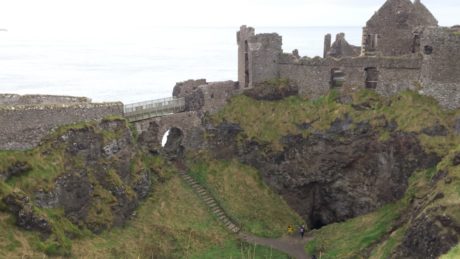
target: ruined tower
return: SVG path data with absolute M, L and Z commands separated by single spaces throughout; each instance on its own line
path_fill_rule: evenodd
M 250 27 L 242 26 L 237 34 L 238 50 L 238 62 L 239 66 L 238 71 L 238 78 L 240 87 L 245 88 L 251 87 L 255 84 L 275 78 L 279 78 L 279 59 L 282 52 L 282 37 L 275 33 L 267 34 L 260 34 L 254 35 L 254 29 Z

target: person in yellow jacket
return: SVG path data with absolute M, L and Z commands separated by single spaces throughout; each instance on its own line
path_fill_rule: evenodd
M 287 232 L 288 230 L 288 234 L 292 234 L 294 231 L 294 227 L 293 229 L 292 225 L 288 225 Z

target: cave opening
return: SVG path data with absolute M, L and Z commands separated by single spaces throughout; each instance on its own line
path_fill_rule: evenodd
M 172 159 L 175 159 L 183 157 L 184 152 L 184 148 L 182 144 L 183 139 L 184 135 L 181 129 L 180 129 L 176 127 L 173 127 L 164 133 L 162 140 L 162 144 L 163 150 L 166 155 Z

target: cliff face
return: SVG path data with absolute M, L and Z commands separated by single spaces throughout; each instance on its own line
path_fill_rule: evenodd
M 331 223 L 343 221 L 375 210 L 388 203 L 396 201 L 402 198 L 407 188 L 409 177 L 418 169 L 428 168 L 437 164 L 440 159 L 434 154 L 429 154 L 423 150 L 414 134 L 395 132 L 396 125 L 385 122 L 384 127 L 391 132 L 389 138 L 383 141 L 379 140 L 378 131 L 374 129 L 367 123 L 361 123 L 352 129 L 353 123 L 350 118 L 336 120 L 326 132 L 320 132 L 304 137 L 300 135 L 289 135 L 282 138 L 283 151 L 274 151 L 268 146 L 249 139 L 240 145 L 231 142 L 236 140 L 236 135 L 242 131 L 235 125 L 220 124 L 213 132 L 213 136 L 211 141 L 212 153 L 227 159 L 235 156 L 243 162 L 259 169 L 265 181 L 284 197 L 291 207 L 295 209 L 307 222 L 311 228 L 318 228 Z
M 16 224 L 22 228 L 39 231 L 51 240 L 60 238 L 64 240 L 69 237 L 68 233 L 60 237 L 58 232 L 65 232 L 61 225 L 62 221 L 67 221 L 70 228 L 88 229 L 95 233 L 99 233 L 103 230 L 121 225 L 132 216 L 140 201 L 149 194 L 151 187 L 148 171 L 143 167 L 140 156 L 125 120 L 107 120 L 97 123 L 76 125 L 61 129 L 47 137 L 37 149 L 28 152 L 5 154 L 6 158 L 1 161 L 0 174 L 6 182 L 2 182 L 2 200 L 4 209 L 11 212 L 16 218 Z M 58 242 L 62 250 L 61 254 L 65 254 L 69 251 L 64 242 Z M 9 187 L 14 183 L 16 188 Z
M 277 102 L 258 101 L 245 97 L 237 97 L 222 111 L 211 118 L 207 128 L 207 144 L 211 154 L 220 159 L 235 159 L 257 168 L 266 183 L 279 193 L 304 219 L 310 228 L 317 229 L 312 235 L 319 238 L 313 242 L 311 253 L 322 251 L 348 258 L 355 256 L 370 257 L 377 254 L 398 258 L 435 258 L 447 252 L 458 242 L 460 235 L 460 218 L 448 200 L 456 199 L 459 193 L 449 191 L 455 183 L 457 169 L 446 168 L 454 159 L 459 139 L 457 127 L 460 111 L 444 112 L 431 100 L 410 92 L 391 98 L 380 97 L 364 92 L 348 96 L 339 96 L 333 93 L 314 101 L 301 100 L 295 97 L 279 98 Z

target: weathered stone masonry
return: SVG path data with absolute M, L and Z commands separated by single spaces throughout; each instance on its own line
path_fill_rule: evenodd
M 5 150 L 20 150 L 33 148 L 39 144 L 42 138 L 48 134 L 55 128 L 61 126 L 85 121 L 98 120 L 111 115 L 123 116 L 123 103 L 90 103 L 83 98 L 84 102 L 75 102 L 76 99 L 69 97 L 70 102 L 56 104 L 59 98 L 55 97 L 37 96 L 34 100 L 41 99 L 41 104 L 23 105 L 19 102 L 22 105 L 15 105 L 11 102 L 6 105 L 0 105 L 0 149 Z
M 351 46 L 345 39 L 345 34 L 338 34 L 331 46 L 331 34 L 325 36 L 323 58 L 301 58 L 296 54 L 283 53 L 281 36 L 274 34 L 255 34 L 254 28 L 242 26 L 237 35 L 238 49 L 238 76 L 240 84 L 249 88 L 266 80 L 278 78 L 287 78 L 298 84 L 300 95 L 314 99 L 334 88 L 347 92 L 365 88 L 371 88 L 384 95 L 391 95 L 406 89 L 418 90 L 422 94 L 432 96 L 444 107 L 451 109 L 460 108 L 460 28 L 438 27 L 438 22 L 426 7 L 418 0 L 413 3 L 409 0 L 388 0 L 371 18 L 363 29 L 362 47 Z

